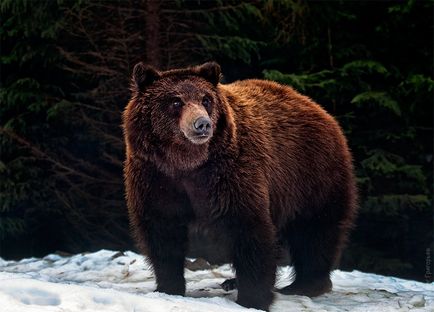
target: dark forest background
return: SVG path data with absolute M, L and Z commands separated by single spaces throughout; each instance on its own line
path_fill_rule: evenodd
M 129 98 L 129 79 L 133 65 L 141 60 L 164 69 L 215 60 L 222 65 L 225 82 L 252 77 L 271 79 L 291 86 L 314 99 L 339 120 L 347 135 L 354 155 L 361 197 L 358 223 L 342 261 L 341 269 L 354 269 L 427 281 L 425 265 L 434 250 L 432 201 L 433 179 L 433 1 L 304 1 L 300 0 L 216 1 L 156 1 L 134 0 L 104 1 L 66 0 L 1 0 L 0 5 L 1 20 L 0 159 L 0 256 L 7 259 L 42 255 L 59 250 L 72 253 L 103 248 L 116 249 L 134 249 L 128 232 L 122 175 L 124 149 L 119 117 Z

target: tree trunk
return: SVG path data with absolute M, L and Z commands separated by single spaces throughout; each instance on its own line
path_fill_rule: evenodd
M 152 65 L 158 68 L 161 64 L 160 34 L 160 8 L 161 0 L 146 0 L 146 25 L 145 29 L 146 33 L 146 60 L 149 65 Z

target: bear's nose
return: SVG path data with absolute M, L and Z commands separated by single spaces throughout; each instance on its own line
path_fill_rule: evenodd
M 200 135 L 205 134 L 210 130 L 211 126 L 211 120 L 207 117 L 199 117 L 198 120 L 197 118 L 193 124 L 195 133 Z

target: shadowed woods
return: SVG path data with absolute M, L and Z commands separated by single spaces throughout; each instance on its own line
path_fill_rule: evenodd
M 360 197 L 360 211 L 358 221 L 340 267 L 425 280 L 427 252 L 432 257 L 432 94 L 433 89 L 432 46 L 432 11 L 430 3 L 421 1 L 385 2 L 224 1 L 220 2 L 172 1 L 48 1 L 4 0 L 0 6 L 1 24 L 0 160 L 0 257 L 19 258 L 26 256 L 41 256 L 56 250 L 75 252 L 103 249 L 132 249 L 125 204 L 122 171 L 124 155 L 120 116 L 130 96 L 129 84 L 133 67 L 139 60 L 165 69 L 197 64 L 213 59 L 223 67 L 224 83 L 246 78 L 264 78 L 287 84 L 318 102 L 339 121 L 347 137 L 354 157 Z M 206 241 L 196 237 L 191 244 L 191 256 L 204 252 L 217 261 L 222 261 L 220 252 Z

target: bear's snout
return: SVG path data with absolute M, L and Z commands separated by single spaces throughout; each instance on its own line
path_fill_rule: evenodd
M 205 143 L 212 137 L 213 131 L 212 127 L 212 123 L 209 117 L 203 115 L 194 119 L 187 131 L 183 131 L 186 137 L 194 144 L 201 144 Z
M 193 129 L 196 134 L 202 136 L 208 136 L 211 129 L 211 120 L 207 117 L 200 117 L 196 119 L 193 124 Z
M 180 121 L 180 128 L 185 136 L 191 143 L 196 144 L 203 144 L 209 141 L 213 134 L 212 122 L 208 114 L 204 108 L 198 105 L 188 105 L 184 111 Z

